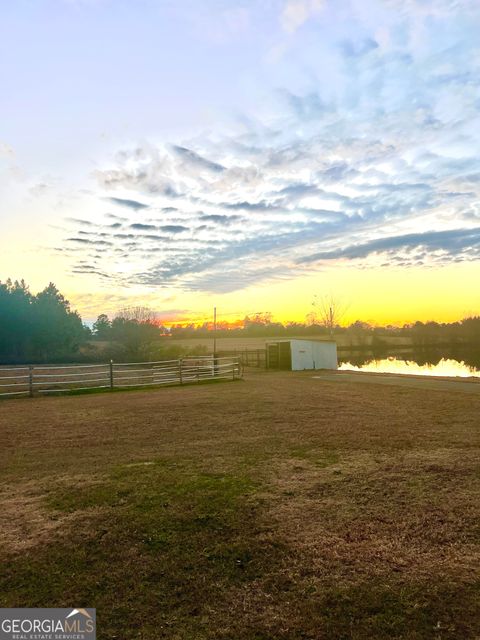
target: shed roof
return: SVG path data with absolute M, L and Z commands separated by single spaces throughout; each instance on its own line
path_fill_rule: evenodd
M 300 341 L 320 343 L 326 343 L 337 344 L 335 340 L 323 339 L 294 338 L 287 338 L 289 339 L 284 339 L 272 340 L 266 341 L 266 344 L 281 343 L 283 343 L 295 341 Z

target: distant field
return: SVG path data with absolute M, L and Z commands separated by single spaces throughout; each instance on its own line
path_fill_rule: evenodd
M 235 350 L 239 351 L 247 349 L 251 350 L 260 349 L 264 349 L 267 342 L 274 342 L 278 340 L 290 339 L 327 340 L 327 337 L 315 336 L 250 337 L 226 337 L 217 338 L 217 350 L 230 352 Z M 190 348 L 201 346 L 205 347 L 209 353 L 213 353 L 213 334 L 212 337 L 205 338 L 200 337 L 196 338 L 161 338 L 158 343 L 167 346 L 179 346 Z M 371 344 L 371 336 L 367 336 L 362 341 L 354 336 L 349 336 L 340 334 L 334 338 L 339 347 L 344 347 L 367 346 Z M 389 336 L 382 339 L 385 343 L 393 348 L 403 348 L 407 349 L 411 348 L 411 340 L 407 337 L 399 337 Z M 107 342 L 91 341 L 90 345 L 101 351 L 109 348 L 111 344 Z
M 226 351 L 247 349 L 264 349 L 267 342 L 275 342 L 276 340 L 289 339 L 326 340 L 329 338 L 318 336 L 285 336 L 283 337 L 256 337 L 244 338 L 240 337 L 222 338 L 217 338 L 217 349 Z M 193 347 L 199 345 L 205 346 L 209 349 L 213 349 L 213 338 L 203 338 L 175 339 L 167 338 L 163 341 L 167 344 L 181 345 L 187 347 Z M 408 338 L 400 337 L 387 337 L 384 342 L 392 346 L 403 346 L 407 347 L 411 346 L 411 342 Z M 334 338 L 338 346 L 344 346 L 359 345 L 358 341 L 351 337 L 343 335 L 339 335 Z M 370 344 L 369 338 L 364 344 Z
M 216 385 L 85 396 L 25 399 L 0 403 L 0 606 L 47 607 L 77 605 L 97 607 L 99 639 L 182 640 L 372 640 L 390 638 L 410 640 L 471 640 L 480 636 L 480 481 L 479 432 L 480 394 L 318 379 L 308 372 L 248 372 L 246 380 Z

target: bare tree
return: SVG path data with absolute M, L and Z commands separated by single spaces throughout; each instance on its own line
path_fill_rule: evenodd
M 158 315 L 157 312 L 145 306 L 134 306 L 124 308 L 118 311 L 115 317 L 128 321 L 132 321 L 141 324 L 149 324 L 153 325 L 157 323 L 157 319 Z
M 306 316 L 305 320 L 308 327 L 309 326 L 317 324 L 318 324 L 318 320 L 317 315 L 315 311 L 310 311 Z
M 326 328 L 330 336 L 333 337 L 335 328 L 339 325 L 349 306 L 345 304 L 331 294 L 320 297 L 315 295 L 312 304 L 314 308 L 314 315 L 317 323 Z

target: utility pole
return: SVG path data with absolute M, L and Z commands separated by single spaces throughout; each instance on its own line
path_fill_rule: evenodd
M 214 309 L 214 327 L 213 350 L 214 357 L 215 357 L 217 352 L 216 345 L 216 341 L 217 321 L 217 311 L 215 306 Z
M 217 320 L 217 314 L 216 305 L 214 308 L 214 325 L 213 332 L 214 330 L 213 347 L 213 373 L 214 377 L 217 375 L 218 371 L 218 364 L 217 353 L 216 342 Z

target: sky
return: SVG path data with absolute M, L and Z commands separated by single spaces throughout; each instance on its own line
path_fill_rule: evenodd
M 480 311 L 480 4 L 475 0 L 17 0 L 0 0 L 0 280 L 25 278 L 34 293 L 53 281 L 88 322 L 104 311 L 111 316 L 124 306 L 148 305 L 168 322 L 208 320 L 215 304 L 224 321 L 267 310 L 280 320 L 305 320 L 315 296 L 333 295 L 347 310 L 343 322 L 359 319 L 377 324 L 401 324 L 415 320 L 452 321 Z

